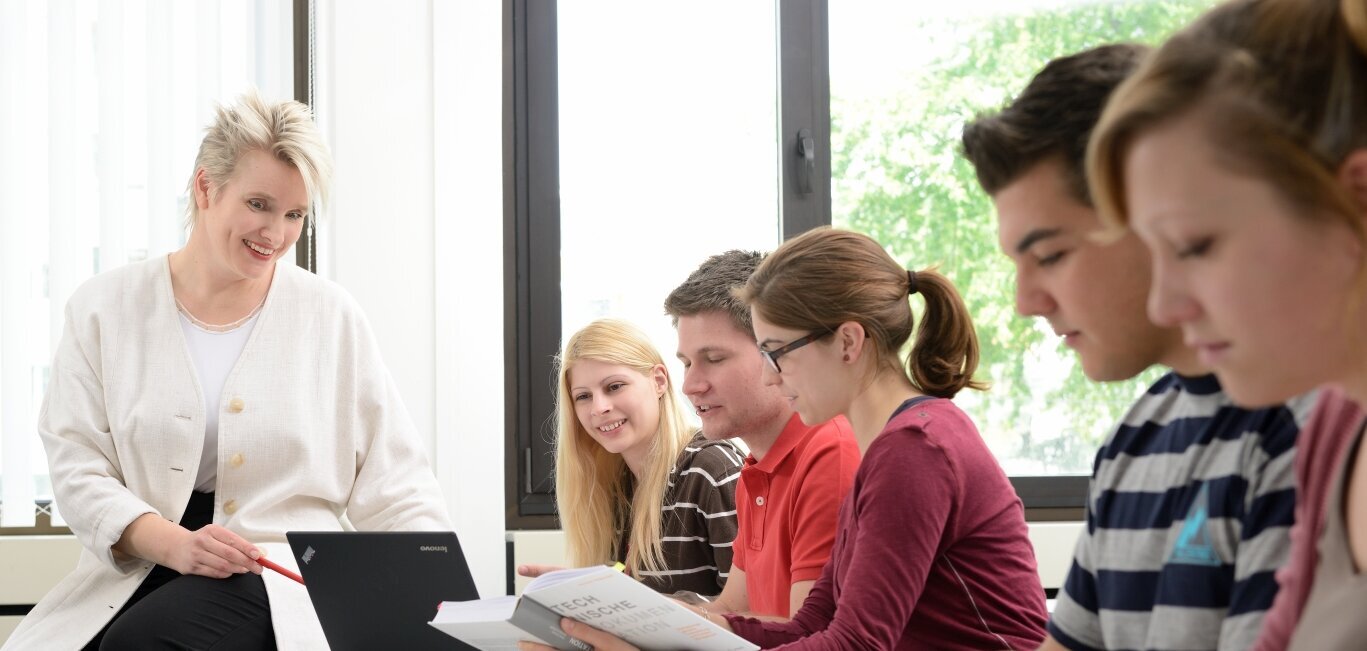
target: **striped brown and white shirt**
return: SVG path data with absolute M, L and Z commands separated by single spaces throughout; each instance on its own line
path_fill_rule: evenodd
M 637 578 L 656 591 L 668 594 L 685 591 L 711 597 L 719 594 L 729 574 L 732 560 L 732 544 L 737 532 L 735 493 L 744 456 L 730 441 L 708 441 L 698 432 L 682 452 L 671 470 L 662 507 L 662 548 L 666 568 L 655 572 L 641 572 Z M 627 535 L 624 531 L 619 546 L 619 560 L 625 560 Z

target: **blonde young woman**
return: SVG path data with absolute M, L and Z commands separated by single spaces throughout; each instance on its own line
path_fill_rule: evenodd
M 1367 636 L 1367 586 L 1359 572 L 1367 563 L 1367 446 L 1363 446 L 1363 402 L 1367 400 L 1367 130 L 1367 0 L 1236 0 L 1216 9 L 1173 38 L 1113 96 L 1090 145 L 1089 169 L 1097 204 L 1105 219 L 1132 227 L 1149 246 L 1155 263 L 1148 313 L 1158 324 L 1179 326 L 1204 363 L 1214 368 L 1230 396 L 1250 406 L 1274 403 L 1328 382 L 1342 387 L 1326 391 L 1298 440 L 1296 524 L 1292 530 L 1291 558 L 1277 576 L 1280 588 L 1255 649 L 1361 649 Z
M 262 554 L 291 567 L 286 530 L 340 530 L 343 511 L 356 528 L 372 530 L 450 530 L 443 499 L 414 429 L 360 309 L 342 289 L 292 264 L 289 251 L 329 185 L 331 160 L 306 106 L 293 102 L 269 103 L 251 94 L 219 109 L 202 142 L 189 184 L 191 234 L 182 250 L 104 273 L 88 281 L 71 297 L 38 428 L 47 452 L 57 502 L 83 548 L 77 567 L 41 600 L 9 639 L 5 649 L 327 648 L 305 588 L 256 563 Z
M 606 319 L 589 324 L 568 339 L 558 362 L 556 490 L 559 516 L 566 535 L 570 559 L 575 566 L 622 562 L 630 574 L 661 593 L 687 592 L 712 597 L 721 592 L 731 565 L 731 544 L 736 535 L 735 488 L 744 456 L 727 441 L 707 441 L 688 426 L 662 358 L 643 332 L 625 321 Z

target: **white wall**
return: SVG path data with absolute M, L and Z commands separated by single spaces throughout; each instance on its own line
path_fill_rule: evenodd
M 332 147 L 337 166 L 332 207 L 320 226 L 319 272 L 347 287 L 368 314 L 388 365 L 425 440 L 450 505 L 456 527 L 482 595 L 501 595 L 505 588 L 503 481 L 504 458 L 501 128 L 501 5 L 492 2 L 464 3 L 418 0 L 377 3 L 331 0 L 318 3 L 315 90 L 320 122 Z
M 80 547 L 74 536 L 64 535 L 38 536 L 0 536 L 0 600 L 0 605 L 25 605 L 34 604 L 62 578 L 75 568 L 80 552 Z M 16 616 L 0 616 L 0 646 L 4 643 L 23 618 Z
M 504 489 L 505 424 L 503 239 L 502 98 L 502 2 L 448 2 L 437 0 L 433 14 L 434 47 L 435 167 L 436 192 L 434 222 L 436 313 L 436 431 L 454 434 L 435 439 L 440 479 L 446 491 L 482 594 L 503 594 L 506 589 L 504 570 L 506 563 Z
M 1043 522 L 1028 524 L 1029 537 L 1037 559 L 1037 570 L 1043 587 L 1047 589 L 1061 588 L 1072 563 L 1073 551 L 1085 525 L 1080 522 Z M 568 562 L 563 531 L 523 531 L 509 532 L 508 539 L 514 543 L 512 562 L 514 566 L 527 563 L 562 565 Z M 515 580 L 515 590 L 519 595 L 530 580 L 518 576 Z

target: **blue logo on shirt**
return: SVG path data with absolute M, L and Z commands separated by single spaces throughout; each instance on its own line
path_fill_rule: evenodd
M 1169 563 L 1211 566 L 1222 565 L 1222 560 L 1213 548 L 1208 530 L 1209 510 L 1209 485 L 1203 485 L 1197 497 L 1192 503 L 1169 559 Z

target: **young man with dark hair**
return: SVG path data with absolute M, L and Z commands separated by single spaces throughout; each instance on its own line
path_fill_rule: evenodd
M 1274 572 L 1286 559 L 1294 501 L 1293 462 L 1295 437 L 1314 400 L 1309 395 L 1272 408 L 1249 410 L 1234 406 L 1176 329 L 1156 326 L 1145 316 L 1151 264 L 1143 245 L 1131 232 L 1103 245 L 1094 236 L 1102 227 L 1091 201 L 1083 171 L 1087 140 L 1111 92 L 1138 66 L 1148 49 L 1137 45 L 1108 45 L 1051 61 L 1010 105 L 993 115 L 979 117 L 963 129 L 963 151 L 997 208 L 1000 246 L 1016 265 L 1016 307 L 1022 315 L 1043 317 L 1079 356 L 1083 370 L 1092 381 L 1125 381 L 1157 363 L 1170 369 L 1131 407 L 1097 453 L 1086 508 L 1086 525 L 1052 617 L 1044 649 L 1244 649 L 1252 644 L 1276 592 Z
M 721 596 L 702 608 L 717 613 L 733 612 L 787 618 L 799 608 L 828 560 L 834 542 L 838 507 L 850 488 L 859 463 L 859 451 L 849 425 L 843 416 L 814 427 L 805 426 L 778 388 L 762 382 L 763 358 L 759 355 L 748 307 L 732 295 L 732 290 L 743 286 L 764 257 L 759 253 L 734 250 L 709 258 L 669 295 L 664 304 L 678 331 L 678 356 L 685 368 L 682 388 L 702 421 L 703 436 L 711 440 L 741 438 L 751 450 L 742 470 L 736 496 L 739 531 L 733 545 L 733 564 Z

